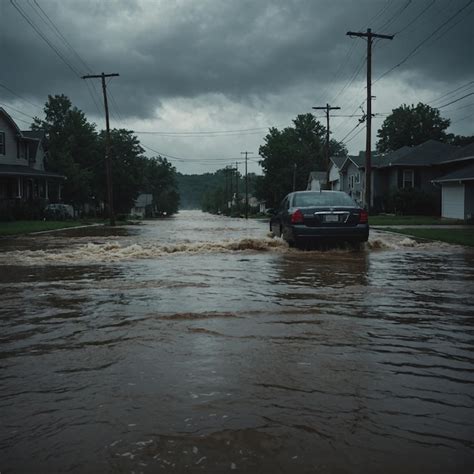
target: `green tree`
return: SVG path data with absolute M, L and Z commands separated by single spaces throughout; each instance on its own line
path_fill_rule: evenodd
M 416 106 L 404 104 L 397 108 L 392 110 L 392 112 L 384 121 L 377 134 L 379 139 L 377 143 L 377 150 L 381 153 L 390 152 L 405 146 L 415 146 L 431 139 L 446 142 L 448 137 L 445 131 L 450 126 L 450 120 L 441 118 L 439 110 L 419 102 Z
M 447 138 L 447 142 L 451 145 L 457 146 L 464 147 L 473 143 L 474 143 L 474 136 L 463 136 L 459 135 L 449 134 Z
M 293 176 L 295 176 L 295 190 L 305 189 L 310 171 L 325 170 L 325 127 L 311 114 L 297 115 L 293 122 L 294 126 L 279 130 L 272 127 L 264 139 L 264 143 L 259 149 L 259 153 L 262 158 L 260 162 L 264 172 L 264 176 L 256 182 L 258 197 L 266 200 L 268 206 L 276 206 L 285 195 L 293 190 Z
M 175 167 L 165 158 L 160 156 L 153 158 L 145 159 L 143 165 L 143 174 L 142 191 L 153 194 L 153 205 L 161 215 L 165 214 L 168 216 L 174 214 L 178 211 L 180 200 L 180 196 L 178 191 L 177 176 Z
M 44 108 L 45 116 L 44 120 L 35 117 L 34 122 L 31 126 L 32 130 L 44 130 L 46 134 L 48 155 L 46 165 L 47 169 L 61 173 L 66 176 L 67 180 L 63 192 L 63 196 L 66 202 L 69 202 L 78 207 L 90 200 L 93 193 L 93 179 L 94 169 L 100 160 L 97 136 L 95 125 L 88 122 L 83 112 L 72 105 L 71 101 L 64 95 L 49 96 Z
M 143 155 L 144 150 L 140 145 L 138 138 L 134 136 L 132 131 L 121 129 L 112 129 L 110 133 L 111 161 L 113 189 L 113 199 L 115 212 L 124 214 L 128 213 L 133 206 L 134 202 L 141 190 L 143 180 L 144 164 L 143 160 L 145 159 Z M 106 134 L 104 130 L 99 135 L 99 143 L 101 152 L 102 162 L 95 175 L 95 186 L 99 199 L 106 202 L 107 196 L 105 169 L 103 165 L 105 153 L 105 140 Z

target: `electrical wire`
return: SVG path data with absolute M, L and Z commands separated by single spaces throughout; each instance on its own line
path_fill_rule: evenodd
M 437 107 L 439 109 L 443 108 L 450 105 L 460 101 L 467 97 L 474 95 L 474 92 L 472 92 L 468 94 L 454 100 L 450 102 Z
M 80 74 L 74 66 L 69 62 L 67 60 L 61 53 L 49 40 L 41 31 L 38 27 L 22 9 L 22 8 L 17 5 L 13 0 L 9 0 L 12 5 L 20 14 L 47 45 L 49 46 L 62 61 L 76 76 L 80 78 Z
M 474 0 L 470 0 L 462 7 L 446 20 L 425 38 L 412 49 L 409 54 L 398 63 L 389 69 L 379 76 L 376 80 L 371 83 L 374 84 L 394 70 L 403 64 L 415 54 L 419 51 L 419 49 L 437 34 L 442 28 L 448 24 L 461 13 L 472 4 Z
M 4 84 L 0 83 L 0 86 L 9 92 L 13 95 L 25 102 L 37 108 L 42 111 L 43 111 L 43 107 L 39 106 L 41 105 L 36 104 L 29 100 L 23 97 Z
M 472 80 L 452 90 L 447 92 L 439 97 L 428 102 L 429 105 L 431 105 L 447 97 L 453 94 L 462 90 L 463 89 L 469 89 L 471 85 L 474 85 L 474 80 Z

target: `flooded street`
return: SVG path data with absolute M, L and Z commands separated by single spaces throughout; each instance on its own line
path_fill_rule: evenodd
M 0 334 L 0 473 L 127 473 L 184 472 L 333 473 L 471 473 L 474 468 L 474 251 L 468 248 L 430 243 L 419 244 L 405 237 L 372 231 L 370 244 L 364 250 L 296 251 L 268 235 L 268 222 L 215 216 L 185 210 L 174 218 L 114 229 L 97 227 L 0 240 L 1 329 Z

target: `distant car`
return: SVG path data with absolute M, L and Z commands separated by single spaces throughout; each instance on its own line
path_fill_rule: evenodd
M 281 237 L 288 242 L 290 246 L 302 246 L 307 244 L 340 241 L 344 242 L 359 243 L 367 241 L 369 234 L 368 213 L 363 209 L 345 192 L 335 191 L 301 191 L 288 194 L 283 200 L 279 208 L 274 214 L 270 221 L 270 231 L 276 236 Z
M 74 219 L 74 211 L 73 206 L 60 203 L 55 204 L 48 204 L 45 209 L 44 213 L 46 219 L 53 220 L 57 220 Z

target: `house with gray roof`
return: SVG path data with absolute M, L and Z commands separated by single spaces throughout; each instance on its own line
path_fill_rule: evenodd
M 449 163 L 456 169 L 432 181 L 434 185 L 440 186 L 441 190 L 441 217 L 469 220 L 474 220 L 474 143 L 455 152 L 450 158 Z
M 61 187 L 64 181 L 65 177 L 57 173 L 51 172 L 45 169 L 45 157 L 46 153 L 44 143 L 45 136 L 43 131 L 22 131 L 8 113 L 0 106 L 0 216 L 6 216 L 15 215 L 15 211 L 43 207 L 49 202 L 59 202 L 61 198 Z
M 436 180 L 462 168 L 474 160 L 474 144 L 461 148 L 433 140 L 429 140 L 419 145 L 412 147 L 404 146 L 399 149 L 384 155 L 372 154 L 372 199 L 371 206 L 379 211 L 387 210 L 387 203 L 390 195 L 400 190 L 407 189 L 413 189 L 421 191 L 432 197 L 433 207 L 440 215 L 441 211 L 441 184 Z M 361 204 L 365 185 L 365 153 L 362 152 L 355 156 L 348 156 L 339 168 L 341 188 Z

